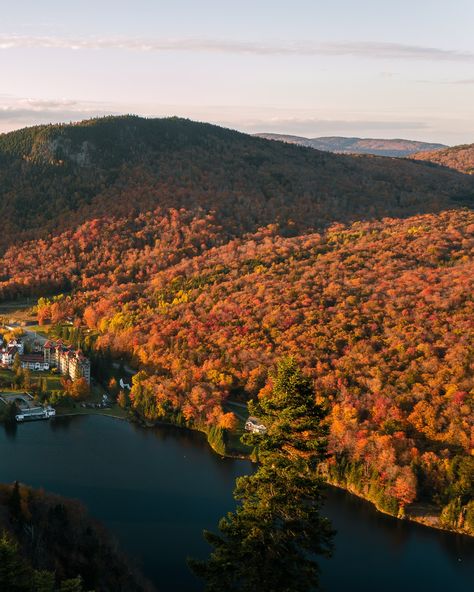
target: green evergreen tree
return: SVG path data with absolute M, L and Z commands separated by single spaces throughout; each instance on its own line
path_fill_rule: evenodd
M 27 391 L 29 391 L 31 387 L 31 373 L 29 369 L 25 368 L 23 371 L 23 388 Z
M 244 443 L 256 446 L 258 450 L 259 467 L 253 475 L 238 479 L 234 495 L 240 503 L 237 509 L 219 522 L 220 535 L 205 531 L 205 538 L 215 548 L 207 561 L 189 561 L 194 573 L 205 580 L 207 592 L 253 592 L 257 590 L 272 592 L 308 592 L 319 588 L 318 555 L 329 556 L 331 552 L 332 530 L 329 521 L 320 514 L 322 499 L 322 483 L 317 473 L 318 465 L 326 457 L 326 409 L 321 405 L 317 404 L 310 380 L 302 374 L 293 360 L 289 359 L 279 363 L 271 394 L 249 406 L 251 414 L 258 416 L 267 431 L 261 435 L 254 434 L 243 437 Z
M 82 579 L 78 576 L 77 578 L 65 580 L 62 583 L 59 592 L 83 592 Z
M 11 592 L 33 592 L 32 581 L 32 571 L 24 560 L 20 556 L 17 543 L 5 532 L 0 537 L 0 590 Z
M 13 372 L 16 374 L 18 374 L 21 369 L 21 361 L 19 353 L 17 352 L 14 357 L 12 368 Z
M 33 578 L 34 588 L 35 592 L 54 592 L 55 588 L 55 582 L 54 573 L 47 571 L 44 570 L 40 571 L 35 571 Z
M 16 416 L 19 412 L 19 408 L 15 401 L 8 403 L 7 408 L 5 414 L 5 419 L 6 423 L 11 424 L 9 425 L 16 424 Z
M 15 481 L 12 488 L 9 501 L 10 512 L 15 519 L 20 519 L 22 513 L 21 502 L 21 498 L 20 485 L 18 481 Z

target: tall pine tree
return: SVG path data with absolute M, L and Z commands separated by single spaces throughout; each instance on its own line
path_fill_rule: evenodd
M 317 561 L 317 555 L 330 556 L 333 531 L 328 520 L 321 516 L 322 484 L 317 472 L 318 465 L 325 458 L 327 429 L 325 421 L 326 411 L 323 405 L 317 404 L 310 380 L 301 373 L 294 360 L 288 359 L 279 363 L 271 392 L 248 406 L 252 415 L 256 415 L 266 428 L 265 434 L 250 434 L 243 437 L 244 442 L 256 447 L 258 467 L 255 473 L 238 479 L 234 495 L 239 502 L 238 509 L 219 522 L 219 535 L 206 531 L 205 538 L 215 548 L 207 561 L 190 561 L 193 572 L 205 580 L 207 592 L 252 592 L 256 590 L 272 592 L 307 592 L 318 589 L 320 570 Z

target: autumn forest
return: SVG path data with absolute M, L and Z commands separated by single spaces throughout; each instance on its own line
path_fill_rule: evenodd
M 445 167 L 383 157 L 335 155 L 255 138 L 220 128 L 176 119 L 149 120 L 127 117 L 97 120 L 75 125 L 32 128 L 0 136 L 0 198 L 2 222 L 0 237 L 0 299 L 6 301 L 27 297 L 39 298 L 37 313 L 40 324 L 73 323 L 76 338 L 85 351 L 124 360 L 137 370 L 128 404 L 135 414 L 150 422 L 165 420 L 206 429 L 232 430 L 237 419 L 225 403 L 265 397 L 272 387 L 271 370 L 279 359 L 291 355 L 311 380 L 319 401 L 328 403 L 329 455 L 323 466 L 324 478 L 370 499 L 381 510 L 402 517 L 424 503 L 440 509 L 442 525 L 474 534 L 474 504 L 472 497 L 474 435 L 473 390 L 474 246 L 473 177 Z

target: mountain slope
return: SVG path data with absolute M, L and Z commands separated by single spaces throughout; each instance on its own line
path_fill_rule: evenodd
M 339 153 L 354 154 L 367 154 L 391 157 L 406 157 L 421 151 L 433 151 L 446 148 L 444 144 L 430 143 L 401 139 L 376 139 L 352 137 L 326 137 L 310 138 L 288 135 L 269 133 L 260 133 L 255 136 L 313 148 L 320 150 Z
M 443 150 L 432 152 L 433 151 L 428 151 L 419 152 L 411 157 L 416 160 L 429 162 L 453 169 L 463 173 L 474 174 L 474 144 L 468 145 L 461 145 Z
M 282 232 L 293 233 L 322 227 L 335 220 L 344 221 L 388 215 L 401 216 L 439 210 L 453 205 L 453 199 L 474 194 L 474 182 L 455 172 L 439 170 L 418 163 L 363 156 L 356 157 L 330 154 L 253 137 L 214 126 L 174 118 L 149 120 L 129 116 L 92 120 L 70 125 L 57 125 L 29 128 L 0 136 L 0 215 L 2 222 L 0 249 L 24 239 L 42 237 L 54 232 L 66 230 L 89 219 L 106 215 L 127 216 L 157 208 L 182 207 L 191 210 L 217 211 L 218 220 L 229 234 L 238 235 L 271 223 L 279 223 Z

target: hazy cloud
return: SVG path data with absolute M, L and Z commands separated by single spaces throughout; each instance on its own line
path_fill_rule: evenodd
M 380 132 L 391 134 L 396 134 L 402 131 L 406 133 L 423 131 L 429 128 L 428 123 L 419 121 L 385 120 L 335 120 L 311 118 L 270 118 L 257 120 L 240 122 L 239 128 L 254 133 L 274 132 L 307 135 L 340 135 L 361 134 L 365 135 Z
M 420 84 L 437 85 L 474 85 L 474 77 L 469 79 L 462 79 L 454 80 L 450 79 L 438 80 L 432 80 L 424 79 L 416 80 L 415 82 Z
M 99 103 L 82 103 L 78 101 L 66 99 L 53 100 L 49 100 L 26 98 L 16 98 L 0 95 L 0 131 L 18 128 L 22 125 L 48 123 L 65 122 L 110 114 L 114 113 L 104 105 Z
M 458 85 L 474 85 L 474 78 L 470 78 L 472 79 L 463 79 L 454 81 L 451 83 Z
M 206 121 L 249 133 L 266 132 L 289 134 L 311 137 L 339 135 L 343 136 L 409 138 L 421 140 L 442 141 L 449 144 L 459 143 L 464 140 L 465 130 L 470 128 L 472 122 L 459 118 L 446 123 L 414 115 L 412 119 L 402 112 L 397 114 L 345 113 L 343 117 L 331 117 L 330 114 L 311 109 L 296 109 L 267 106 L 247 105 L 185 105 L 150 103 L 123 104 L 114 102 L 84 101 L 80 99 L 23 98 L 0 94 L 0 133 L 31 125 L 50 123 L 66 123 L 100 116 L 124 113 L 134 113 L 149 117 L 163 117 L 175 115 L 201 121 Z
M 348 42 L 332 42 L 318 43 L 306 41 L 298 42 L 261 42 L 215 39 L 184 38 L 180 39 L 107 38 L 95 38 L 89 37 L 79 38 L 44 36 L 0 35 L 0 49 L 32 48 L 82 50 L 99 50 L 114 49 L 147 52 L 161 52 L 172 51 L 245 54 L 267 56 L 287 55 L 304 56 L 351 56 L 367 58 L 473 62 L 474 52 L 396 43 Z

